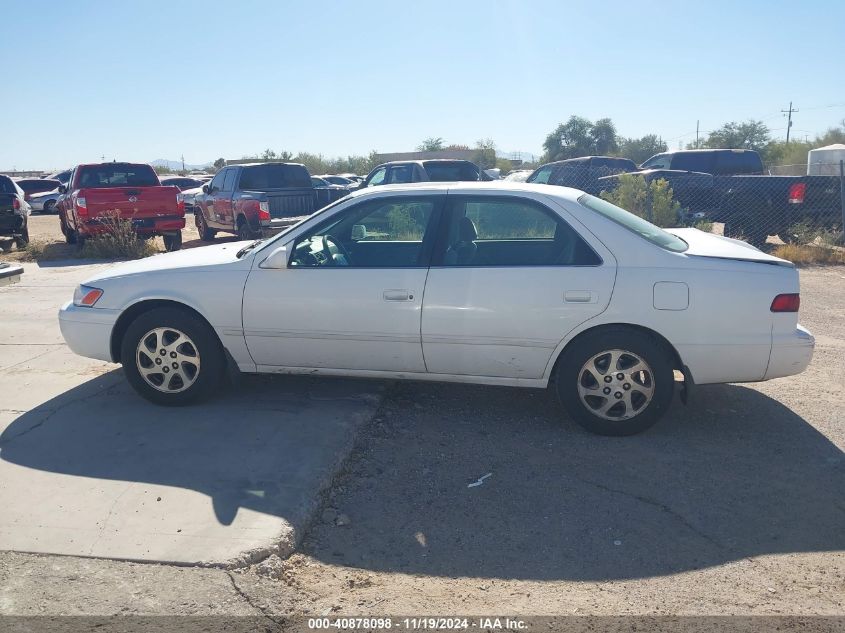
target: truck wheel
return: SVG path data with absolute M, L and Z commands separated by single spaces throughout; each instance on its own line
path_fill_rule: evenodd
M 255 239 L 254 233 L 249 225 L 248 221 L 241 217 L 238 222 L 237 233 L 239 240 L 246 241 Z
M 202 211 L 198 209 L 195 213 L 195 224 L 202 241 L 212 241 L 217 232 L 209 228 L 206 220 Z
M 15 239 L 15 244 L 17 249 L 21 250 L 26 247 L 30 240 L 29 236 L 28 227 L 22 229 L 20 236 Z
M 617 328 L 587 334 L 575 341 L 560 362 L 554 380 L 560 402 L 578 424 L 587 430 L 600 435 L 619 436 L 631 435 L 644 431 L 656 423 L 666 411 L 671 403 L 674 387 L 671 352 L 649 335 L 633 329 Z
M 56 213 L 55 205 L 55 201 L 51 200 L 47 200 L 44 204 L 42 211 L 45 214 L 49 214 Z
M 163 234 L 163 239 L 166 252 L 171 252 L 176 251 L 181 249 L 182 243 L 182 235 L 181 231 L 171 234 Z
M 179 308 L 157 308 L 141 314 L 129 326 L 121 343 L 121 362 L 128 380 L 133 387 L 141 396 L 159 405 L 179 406 L 210 397 L 220 384 L 225 371 L 225 357 L 219 340 L 212 329 L 195 315 Z

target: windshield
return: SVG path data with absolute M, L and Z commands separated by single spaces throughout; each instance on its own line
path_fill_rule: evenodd
M 609 219 L 654 244 L 672 252 L 685 252 L 688 247 L 687 243 L 678 237 L 669 233 L 645 220 L 607 201 L 585 193 L 577 199 L 581 205 Z
M 311 188 L 311 179 L 307 170 L 303 165 L 274 163 L 244 167 L 240 177 L 239 190 L 266 191 L 288 188 Z

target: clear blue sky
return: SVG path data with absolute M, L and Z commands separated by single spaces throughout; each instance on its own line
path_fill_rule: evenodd
M 409 150 L 430 135 L 471 146 L 479 138 L 493 138 L 500 150 L 540 153 L 545 135 L 573 113 L 592 118 L 611 117 L 624 136 L 660 133 L 672 147 L 693 137 L 698 118 L 704 131 L 731 120 L 762 119 L 781 137 L 786 121 L 779 112 L 792 100 L 799 109 L 793 130 L 799 136 L 821 132 L 845 119 L 845 37 L 845 4 L 841 0 L 709 2 L 525 2 L 498 0 L 308 2 L 233 0 L 147 2 L 4 0 L 0 9 L 5 42 L 0 53 L 4 77 L 0 111 L 0 169 L 58 168 L 101 158 L 146 161 L 164 157 L 198 164 L 220 157 L 235 158 L 269 149 L 340 155 Z

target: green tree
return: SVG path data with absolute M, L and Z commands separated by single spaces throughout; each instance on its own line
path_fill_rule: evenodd
M 762 151 L 771 140 L 769 128 L 761 121 L 750 120 L 742 123 L 730 122 L 725 124 L 720 128 L 709 133 L 704 145 L 708 148 L 721 149 L 748 149 Z
M 619 178 L 619 185 L 612 191 L 602 191 L 600 197 L 624 209 L 661 227 L 673 227 L 679 225 L 681 206 L 673 197 L 673 191 L 665 179 L 658 179 L 647 182 L 643 176 L 632 174 L 621 174 Z
M 269 149 L 265 149 L 261 156 L 262 160 L 272 160 L 276 158 L 276 153 L 272 150 L 268 148 Z
M 654 134 L 649 134 L 639 138 L 621 138 L 619 144 L 619 154 L 623 157 L 630 159 L 639 165 L 652 156 L 659 153 L 668 151 L 668 147 L 661 137 Z
M 221 157 L 214 161 L 213 166 L 216 170 L 219 170 L 226 166 L 226 161 L 225 159 Z
M 589 133 L 592 140 L 592 147 L 596 155 L 612 155 L 618 152 L 619 148 L 616 129 L 610 118 L 603 118 L 596 121 L 593 125 Z
M 619 150 L 619 142 L 615 126 L 609 118 L 602 118 L 594 123 L 586 118 L 573 115 L 566 123 L 562 123 L 551 133 L 546 138 L 543 145 L 545 152 L 544 161 L 548 162 L 591 155 L 615 155 Z
M 473 156 L 473 162 L 482 169 L 490 169 L 496 166 L 496 147 L 495 142 L 491 139 L 481 139 L 476 142 L 475 152 Z
M 422 142 L 418 147 L 417 145 L 417 151 L 439 151 L 443 149 L 445 141 L 442 137 L 429 137 Z

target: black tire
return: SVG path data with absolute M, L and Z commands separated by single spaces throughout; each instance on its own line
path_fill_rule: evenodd
M 195 213 L 195 224 L 201 240 L 204 241 L 213 241 L 217 232 L 209 228 L 207 222 L 201 209 L 198 209 Z
M 245 218 L 242 217 L 238 219 L 237 232 L 238 238 L 243 241 L 257 239 L 254 232 Z
M 16 249 L 20 250 L 24 249 L 28 244 L 30 240 L 29 234 L 28 227 L 24 227 L 21 232 L 21 233 L 15 240 Z
M 152 309 L 139 315 L 128 327 L 121 343 L 121 359 L 126 377 L 132 386 L 142 397 L 156 404 L 167 406 L 182 406 L 205 399 L 211 396 L 220 385 L 225 373 L 225 356 L 219 340 L 210 326 L 194 314 L 180 308 L 163 307 Z M 146 335 L 157 328 L 168 329 L 187 335 L 199 361 L 197 370 L 193 378 L 193 383 L 182 391 L 165 391 L 155 387 L 143 377 L 136 360 L 136 353 Z M 169 369 L 162 366 L 163 371 Z
M 176 251 L 181 249 L 182 243 L 182 234 L 180 230 L 179 232 L 171 234 L 165 234 L 162 236 L 166 252 L 171 252 Z
M 47 214 L 51 214 L 56 213 L 55 205 L 55 201 L 49 200 L 44 203 L 42 213 Z
M 588 333 L 577 339 L 566 349 L 556 368 L 554 383 L 560 402 L 577 423 L 590 432 L 608 436 L 625 436 L 637 434 L 653 426 L 667 410 L 673 397 L 674 381 L 672 353 L 662 342 L 641 331 L 622 327 Z M 611 350 L 622 350 L 628 354 L 620 356 L 618 367 L 621 373 L 598 374 L 603 378 L 595 394 L 582 398 L 579 392 L 579 383 L 585 388 L 591 388 L 592 373 L 583 371 L 588 361 Z M 618 381 L 616 376 L 624 376 L 623 381 L 632 380 L 625 372 L 624 364 L 637 357 L 644 362 L 649 371 L 642 372 L 641 376 L 650 375 L 650 379 L 635 383 Z M 623 418 L 625 413 L 618 414 L 628 401 L 632 402 L 631 416 Z M 650 384 L 652 388 L 650 401 L 640 389 L 640 384 Z M 606 417 L 596 413 L 604 404 L 611 404 Z M 623 391 L 623 384 L 631 395 L 626 397 Z M 619 419 L 607 419 L 617 414 Z M 605 383 L 609 375 L 612 382 Z M 591 365 L 596 369 L 600 363 Z
M 60 219 L 60 224 L 63 235 L 64 233 L 66 243 L 72 245 L 77 243 L 77 232 L 69 228 L 63 218 Z

